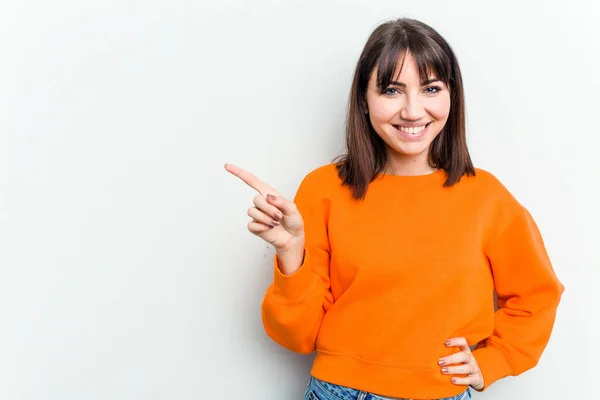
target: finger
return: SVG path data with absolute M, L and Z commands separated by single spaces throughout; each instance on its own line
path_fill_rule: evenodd
M 461 351 L 446 357 L 442 358 L 438 361 L 439 365 L 447 365 L 460 363 L 462 362 L 467 363 L 473 361 L 472 353 L 467 341 L 465 337 L 458 337 L 446 340 L 445 345 L 448 347 L 458 347 Z
M 252 208 L 249 208 L 247 213 L 254 221 L 259 222 L 265 225 L 272 226 L 276 226 L 280 225 L 280 222 L 274 219 L 261 211 L 255 207 L 250 207 Z
M 295 204 L 291 201 L 287 200 L 281 196 L 277 196 L 272 194 L 267 194 L 266 198 L 268 202 L 278 208 L 284 214 L 282 215 L 290 216 L 299 212 Z
M 279 221 L 283 218 L 283 214 L 276 206 L 269 204 L 265 198 L 265 197 L 258 195 L 254 197 L 253 202 L 257 209 L 269 216 L 273 219 Z
M 232 164 L 225 164 L 225 169 L 232 174 L 240 179 L 244 182 L 249 186 L 264 196 L 268 193 L 276 193 L 276 191 L 268 185 L 249 172 L 238 167 Z
M 462 364 L 462 365 L 443 367 L 441 372 L 448 375 L 473 375 L 480 372 L 477 366 L 470 364 Z
M 256 235 L 269 230 L 273 228 L 272 226 L 266 225 L 256 221 L 252 221 L 248 223 L 248 230 L 252 233 Z
M 438 360 L 438 364 L 441 366 L 448 366 L 453 364 L 457 364 L 468 363 L 472 360 L 472 354 L 462 351 L 457 353 L 444 357 Z
M 448 347 L 459 347 L 461 351 L 470 351 L 470 348 L 466 339 L 466 338 L 462 337 L 459 337 L 455 338 L 451 338 L 446 341 L 445 344 Z
M 469 386 L 471 385 L 475 387 L 478 387 L 480 380 L 478 377 L 469 376 L 467 377 L 455 377 L 451 378 L 451 382 L 456 385 L 463 386 Z

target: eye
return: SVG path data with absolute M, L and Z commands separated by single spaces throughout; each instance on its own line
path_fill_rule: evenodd
M 390 87 L 386 89 L 381 93 L 388 95 L 394 95 L 399 93 L 399 92 L 396 88 Z
M 442 90 L 441 87 L 437 86 L 433 86 L 426 88 L 425 91 L 428 94 L 434 94 Z

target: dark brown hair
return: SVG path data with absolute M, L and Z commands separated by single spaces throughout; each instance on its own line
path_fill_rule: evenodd
M 475 175 L 475 170 L 468 151 L 466 140 L 464 95 L 462 79 L 457 59 L 452 49 L 442 36 L 429 26 L 417 20 L 402 18 L 379 25 L 370 36 L 357 63 L 349 97 L 346 124 L 346 154 L 337 158 L 337 171 L 344 184 L 350 186 L 354 199 L 364 199 L 369 183 L 385 170 L 388 159 L 385 143 L 374 130 L 365 109 L 368 82 L 373 71 L 377 67 L 377 84 L 381 92 L 388 87 L 396 74 L 398 62 L 409 51 L 417 64 L 421 81 L 426 80 L 430 74 L 444 82 L 450 90 L 450 113 L 444 127 L 431 144 L 428 155 L 428 161 L 431 167 L 444 170 L 446 174 L 445 186 L 451 186 L 458 182 L 464 174 Z

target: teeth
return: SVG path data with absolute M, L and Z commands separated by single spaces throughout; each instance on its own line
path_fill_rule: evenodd
M 424 128 L 425 130 L 425 126 L 418 127 L 412 128 L 407 128 L 398 126 L 398 129 L 404 132 L 411 134 L 415 134 L 420 133 Z

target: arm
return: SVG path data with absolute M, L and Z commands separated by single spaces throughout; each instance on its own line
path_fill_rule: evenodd
M 314 351 L 316 340 L 324 314 L 333 303 L 333 296 L 330 289 L 329 268 L 329 241 L 327 233 L 327 220 L 330 201 L 324 197 L 318 181 L 309 175 L 301 184 L 294 201 L 304 220 L 305 244 L 299 251 L 303 256 L 297 254 L 279 253 L 275 256 L 274 281 L 265 294 L 262 306 L 262 318 L 266 333 L 276 342 L 288 349 L 300 353 L 310 353 Z M 295 269 L 291 264 L 301 263 L 301 267 L 290 274 L 283 273 Z
M 486 388 L 498 379 L 511 375 L 516 376 L 534 367 L 537 363 L 549 340 L 553 326 L 557 307 L 564 289 L 554 272 L 544 246 L 539 230 L 530 214 L 525 208 L 521 208 L 520 213 L 515 216 L 507 227 L 494 238 L 485 249 L 490 263 L 498 299 L 498 309 L 495 315 L 495 325 L 493 334 L 479 345 L 473 352 L 482 372 Z

